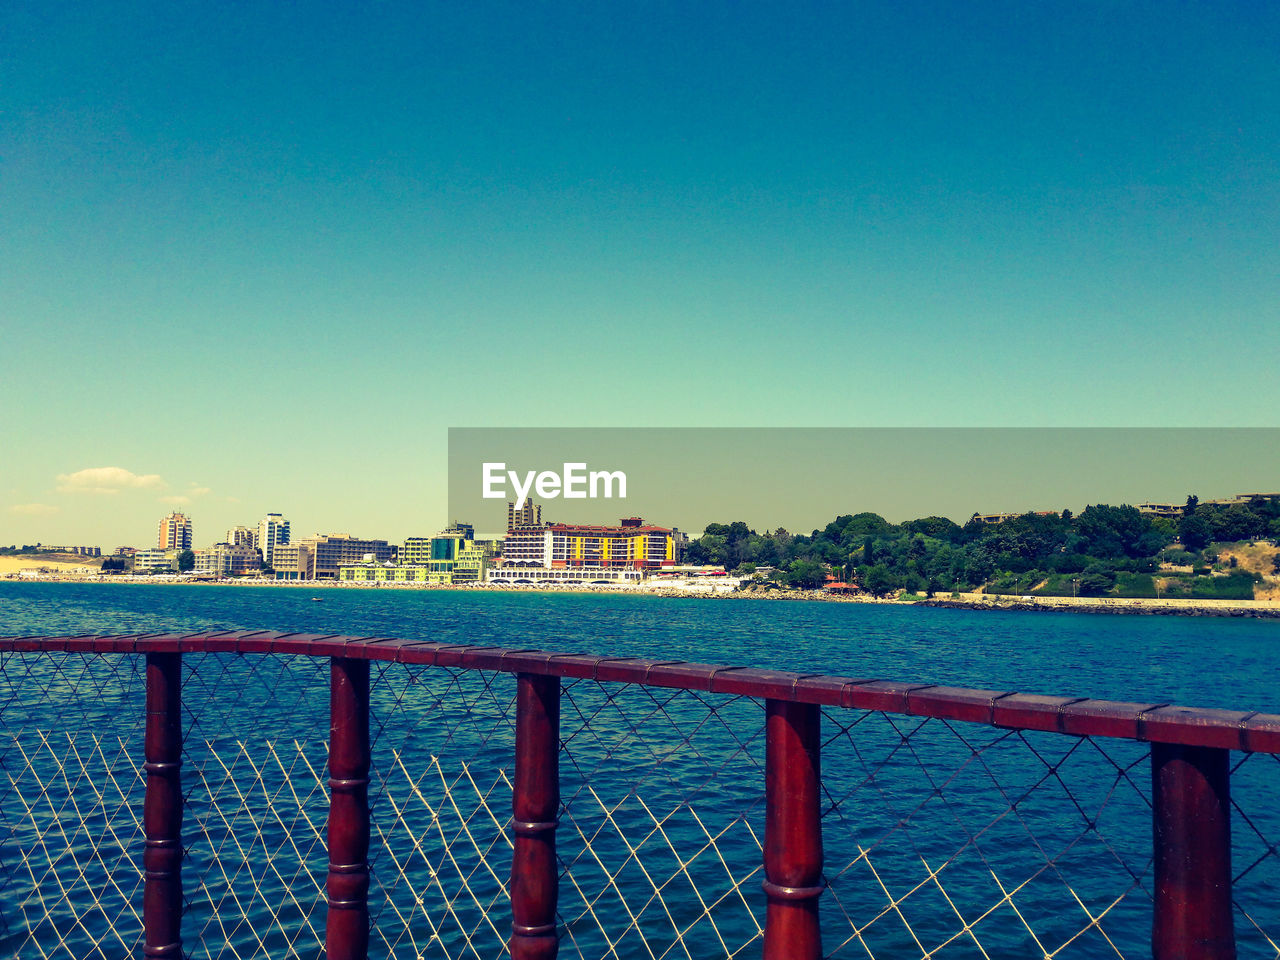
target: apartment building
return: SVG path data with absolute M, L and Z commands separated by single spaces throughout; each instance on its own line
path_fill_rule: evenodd
M 174 549 L 179 551 L 191 549 L 193 542 L 193 529 L 191 519 L 179 512 L 172 512 L 159 522 L 157 546 L 160 551 Z
M 258 526 L 256 545 L 261 552 L 263 561 L 269 566 L 276 567 L 276 547 L 290 543 L 290 522 L 279 513 L 268 513 Z
M 340 567 L 368 562 L 381 563 L 396 560 L 398 549 L 387 541 L 357 538 L 346 534 L 308 536 L 294 543 L 277 544 L 274 551 L 275 560 L 271 565 L 275 570 L 277 579 L 339 579 Z
M 215 544 L 196 553 L 194 573 L 220 577 L 256 573 L 259 569 L 260 562 L 257 550 L 253 547 L 244 543 L 236 544 L 223 542 Z

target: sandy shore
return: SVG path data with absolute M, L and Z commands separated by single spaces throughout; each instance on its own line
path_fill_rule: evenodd
M 0 556 L 0 576 L 17 575 L 25 570 L 36 570 L 41 569 L 78 575 L 82 573 L 96 574 L 100 567 L 103 558 L 86 557 L 81 559 L 69 559 L 60 554 L 56 557 L 24 555 Z

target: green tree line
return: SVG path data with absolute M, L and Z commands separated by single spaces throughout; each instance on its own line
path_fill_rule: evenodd
M 1065 595 L 1154 595 L 1154 574 L 1162 561 L 1194 567 L 1193 573 L 1206 574 L 1213 558 L 1203 552 L 1212 543 L 1280 537 L 1280 498 L 1255 498 L 1247 503 L 1227 505 L 1203 504 L 1189 496 L 1183 516 L 1175 520 L 1143 514 L 1133 506 L 1091 505 L 1080 513 L 1023 514 L 992 524 L 974 517 L 963 526 L 936 515 L 894 525 L 876 513 L 843 514 L 809 535 L 793 534 L 782 528 L 760 534 L 741 522 L 708 524 L 702 536 L 691 543 L 685 557 L 690 563 L 719 564 L 742 575 L 764 567 L 774 568 L 773 578 L 784 585 L 807 588 L 820 587 L 830 574 L 880 596 L 900 590 L 929 594 L 986 588 L 995 592 L 1032 592 Z M 1252 595 L 1253 576 L 1239 572 L 1228 590 Z

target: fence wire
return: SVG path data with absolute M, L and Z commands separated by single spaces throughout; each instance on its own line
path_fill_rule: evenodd
M 1149 748 L 1140 742 L 1036 733 L 877 712 L 825 708 L 822 715 L 823 830 L 827 892 L 820 898 L 824 952 L 836 958 L 1145 958 L 1150 952 L 1152 873 Z M 763 931 L 764 704 L 755 698 L 565 679 L 561 701 L 559 953 L 572 958 L 696 958 L 756 955 Z M 141 952 L 144 673 L 141 655 L 0 652 L 0 956 L 109 960 Z M 184 950 L 197 958 L 316 957 L 324 949 L 329 661 L 296 655 L 185 654 L 183 658 Z M 489 960 L 507 955 L 516 679 L 504 673 L 374 662 L 371 666 L 371 957 Z M 1233 865 L 1239 957 L 1280 958 L 1278 757 L 1234 753 L 1232 771 Z

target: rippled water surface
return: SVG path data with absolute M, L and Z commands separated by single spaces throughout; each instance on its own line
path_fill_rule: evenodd
M 131 632 L 149 630 L 244 628 L 353 634 L 621 655 L 656 656 L 842 675 L 1113 699 L 1146 700 L 1280 712 L 1280 620 L 965 611 L 849 603 L 684 599 L 624 595 L 280 588 L 0 583 L 0 633 Z
M 623 595 L 0 583 L 0 635 L 248 628 L 384 636 L 622 656 L 651 656 L 908 681 L 1279 712 L 1277 621 L 978 612 L 860 604 L 677 599 Z M 1149 955 L 1151 860 L 1148 759 L 1145 746 L 832 709 L 823 716 L 825 876 L 824 947 L 835 957 L 1025 957 L 1045 948 L 1062 957 Z M 751 699 L 567 681 L 562 702 L 560 956 L 747 956 L 759 953 L 763 738 L 761 705 Z M 140 953 L 142 674 L 137 657 L 10 655 L 1 661 L 0 954 L 112 959 Z M 328 670 L 322 659 L 211 655 L 184 656 L 185 941 L 191 957 L 316 956 L 323 941 Z M 374 663 L 372 682 L 373 957 L 501 956 L 506 927 L 514 680 L 504 675 Z M 1280 763 L 1233 753 L 1240 956 L 1274 957 L 1277 928 Z

